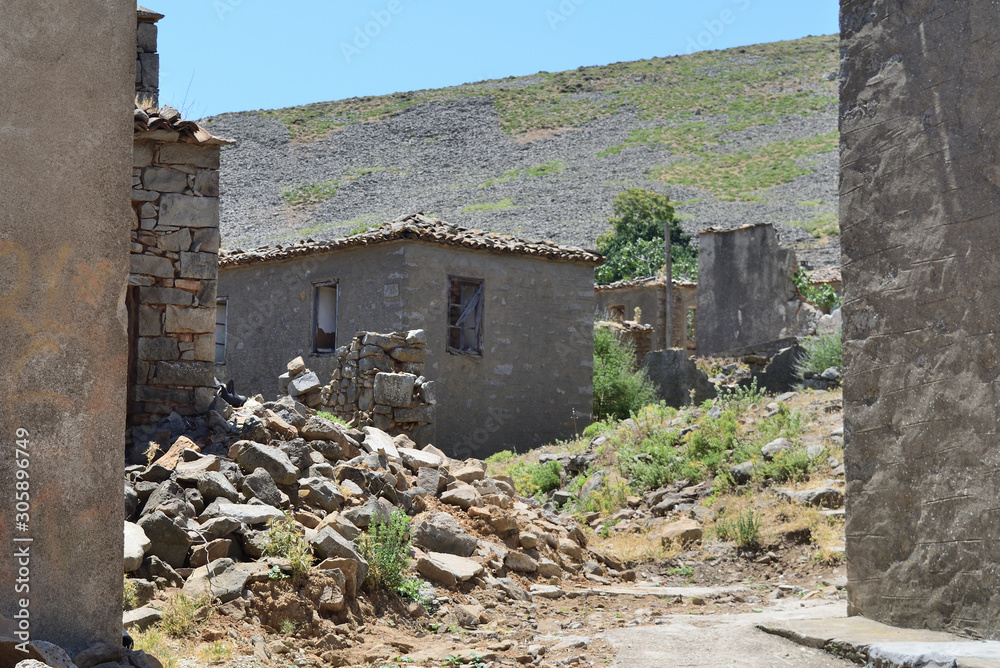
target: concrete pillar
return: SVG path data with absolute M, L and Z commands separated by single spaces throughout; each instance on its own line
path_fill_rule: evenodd
M 0 615 L 16 619 L 27 615 L 32 639 L 52 641 L 73 652 L 95 641 L 120 642 L 122 574 L 123 459 L 127 353 L 124 299 L 128 268 L 136 9 L 130 0 L 57 0 L 41 5 L 29 0 L 9 0 L 0 13 L 0 325 Z
M 1000 95 L 996 80 L 1000 65 L 1000 15 L 995 2 L 842 0 L 841 182 L 840 191 L 844 289 L 844 405 L 847 488 L 847 560 L 850 612 L 895 625 L 967 631 L 991 638 L 1000 638 L 1000 343 L 1000 296 L 997 259 L 1000 252 Z

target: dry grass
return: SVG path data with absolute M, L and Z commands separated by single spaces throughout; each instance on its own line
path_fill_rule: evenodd
M 606 539 L 595 534 L 588 536 L 588 547 L 616 557 L 626 562 L 642 563 L 668 560 L 676 557 L 685 549 L 676 542 L 663 546 L 659 538 L 648 532 L 638 533 L 623 532 L 610 534 Z
M 134 649 L 143 651 L 147 654 L 159 660 L 164 668 L 179 668 L 179 655 L 175 647 L 171 645 L 166 635 L 157 625 L 145 631 L 131 633 L 134 643 Z

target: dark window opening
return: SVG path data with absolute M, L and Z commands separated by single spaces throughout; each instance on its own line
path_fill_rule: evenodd
M 313 351 L 319 353 L 332 353 L 336 348 L 337 313 L 338 301 L 338 287 L 336 283 L 314 285 L 314 317 L 313 340 Z
M 482 354 L 483 293 L 484 285 L 482 280 L 457 278 L 450 278 L 450 285 L 448 315 L 449 320 L 448 337 L 448 348 L 450 352 L 478 355 Z
M 228 298 L 218 298 L 216 306 L 215 347 L 215 364 L 221 365 L 226 363 L 226 349 L 228 318 Z

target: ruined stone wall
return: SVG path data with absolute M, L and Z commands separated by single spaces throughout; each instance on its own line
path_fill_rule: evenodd
M 92 2 L 57 0 L 47 3 L 5 2 L 0 13 L 0 126 L 0 375 L 0 491 L 0 616 L 25 622 L 32 640 L 53 641 L 74 654 L 95 642 L 121 643 L 123 526 L 122 494 L 127 354 L 126 315 L 123 307 L 128 271 L 130 120 L 135 42 L 135 4 L 122 0 Z M 14 662 L 28 657 L 14 650 Z
M 841 179 L 840 193 L 844 292 L 844 404 L 847 499 L 846 543 L 850 612 L 890 624 L 972 632 L 988 638 L 1000 638 L 1000 450 L 997 446 L 997 425 L 1000 420 L 1000 359 L 997 355 L 1000 312 L 996 259 L 1000 250 L 1000 125 L 997 121 L 1000 17 L 994 2 L 845 0 L 842 4 Z
M 131 237 L 130 306 L 134 339 L 130 415 L 132 425 L 153 421 L 173 411 L 185 416 L 206 410 L 214 395 L 213 384 L 219 236 L 219 146 L 181 143 L 164 131 L 162 140 L 142 139 L 138 134 L 134 146 L 132 204 L 134 214 Z
M 330 382 L 321 391 L 320 402 L 323 409 L 358 427 L 369 425 L 394 434 L 405 433 L 422 446 L 434 441 L 434 382 L 424 377 L 424 361 L 426 357 L 426 334 L 422 329 L 408 332 L 383 334 L 374 332 L 360 332 L 346 345 L 337 351 L 335 367 L 332 372 Z
M 633 319 L 634 308 L 639 307 L 642 312 L 642 324 L 652 325 L 654 331 L 651 338 L 651 350 L 657 350 L 667 348 L 693 349 L 695 343 L 689 339 L 686 316 L 689 310 L 697 311 L 697 284 L 675 281 L 672 286 L 673 314 L 672 332 L 669 347 L 667 343 L 665 306 L 666 302 L 666 287 L 663 278 L 628 281 L 595 288 L 595 302 L 597 315 L 602 318 L 615 304 L 624 305 L 626 319 Z
M 780 248 L 773 226 L 766 224 L 757 224 L 729 230 L 707 230 L 699 234 L 699 261 L 696 328 L 697 352 L 699 356 L 719 355 L 789 337 L 803 336 L 812 332 L 819 314 L 799 299 L 791 279 L 798 266 L 794 251 Z
M 137 103 L 144 107 L 158 107 L 158 77 L 159 63 L 157 51 L 157 30 L 155 14 L 140 11 L 137 20 L 136 56 L 135 71 L 135 90 Z

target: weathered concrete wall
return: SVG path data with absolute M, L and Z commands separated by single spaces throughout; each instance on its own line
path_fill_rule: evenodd
M 127 361 L 125 295 L 128 267 L 129 203 L 136 6 L 124 0 L 48 3 L 40 15 L 38 2 L 5 2 L 0 17 L 0 156 L 0 365 L 0 600 L 0 614 L 15 618 L 27 598 L 31 638 L 53 641 L 73 651 L 94 641 L 121 642 L 122 536 L 122 493 Z M 28 470 L 29 517 L 16 517 L 17 471 Z M 23 573 L 13 551 L 28 546 L 28 594 L 14 590 Z M 85 122 L 67 125 L 68 110 L 82 111 Z M 16 454 L 19 428 L 23 449 L 28 458 Z M 32 543 L 14 543 L 15 538 L 32 538 Z M 31 463 L 27 469 L 19 468 L 18 460 Z
M 220 145 L 179 143 L 177 133 L 159 131 L 160 140 L 146 140 L 138 133 L 134 144 L 132 204 L 133 208 L 130 285 L 135 286 L 128 304 L 133 311 L 131 391 L 129 417 L 131 425 L 154 422 L 174 411 L 184 416 L 205 412 L 214 397 L 213 381 L 215 350 L 216 297 L 219 241 L 219 177 Z
M 425 329 L 428 339 L 427 376 L 437 381 L 437 446 L 452 455 L 482 458 L 506 448 L 521 451 L 561 438 L 568 438 L 589 424 L 593 401 L 593 332 L 594 297 L 592 265 L 454 250 L 427 244 L 409 244 L 405 256 L 406 283 L 401 287 L 407 304 L 402 329 Z M 483 357 L 479 358 L 447 352 L 448 275 L 482 279 L 485 288 Z
M 403 331 L 401 290 L 403 259 L 402 243 L 390 243 L 364 248 L 348 249 L 325 255 L 318 254 L 287 261 L 223 268 L 219 273 L 218 296 L 228 298 L 228 325 L 226 363 L 214 367 L 220 380 L 235 379 L 238 391 L 253 394 L 260 392 L 269 398 L 279 391 L 277 377 L 286 371 L 286 363 L 298 356 L 326 383 L 337 364 L 334 355 L 317 355 L 312 352 L 313 284 L 336 281 L 338 286 L 337 346 L 347 345 L 357 331 Z
M 996 73 L 1000 67 L 1000 15 L 992 2 L 846 0 L 842 3 L 841 204 L 844 291 L 845 449 L 847 484 L 847 546 L 850 612 L 902 626 L 970 630 L 989 638 L 1000 638 L 1000 451 L 997 447 L 1000 394 L 997 350 L 1000 313 L 996 258 L 1000 247 L 1000 129 Z
M 798 265 L 793 251 L 780 248 L 773 227 L 767 223 L 728 230 L 709 230 L 699 234 L 699 271 L 696 324 L 697 352 L 699 356 L 710 356 L 748 347 L 799 334 L 805 304 L 798 299 L 791 277 Z

